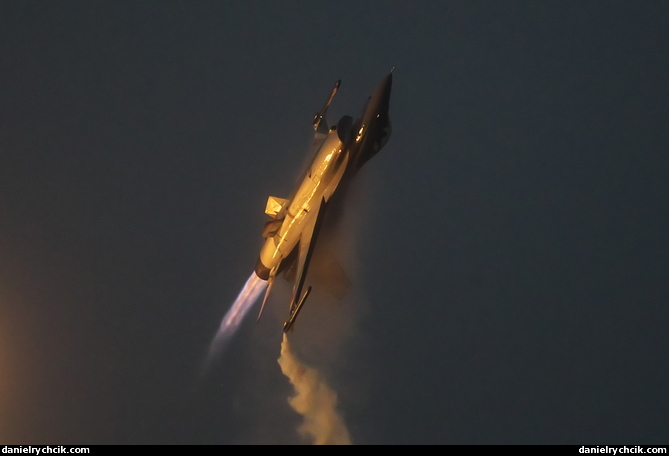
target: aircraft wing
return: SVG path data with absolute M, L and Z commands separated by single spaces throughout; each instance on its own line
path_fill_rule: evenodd
M 290 305 L 290 313 L 289 318 L 284 324 L 284 332 L 290 330 L 312 287 L 309 287 L 303 296 L 302 291 L 320 229 L 322 225 L 328 203 L 323 198 L 319 206 L 318 211 L 315 217 L 311 217 L 312 221 L 310 226 L 306 227 L 303 232 L 299 242 L 299 251 L 297 261 L 297 271 L 293 291 L 293 296 Z

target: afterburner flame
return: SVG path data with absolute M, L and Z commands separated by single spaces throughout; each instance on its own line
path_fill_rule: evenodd
M 216 355 L 221 352 L 225 345 L 232 337 L 239 327 L 244 318 L 267 286 L 267 282 L 261 279 L 254 273 L 252 273 L 245 285 L 223 319 L 217 333 L 210 346 L 208 360 L 209 361 Z

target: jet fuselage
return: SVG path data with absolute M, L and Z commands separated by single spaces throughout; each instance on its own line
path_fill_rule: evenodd
M 389 103 L 392 81 L 392 72 L 382 80 L 369 98 L 361 116 L 354 123 L 350 116 L 343 116 L 337 124 L 328 130 L 324 115 L 339 87 L 340 81 L 336 83 L 322 110 L 314 116 L 313 126 L 316 132 L 316 140 L 322 142 L 298 186 L 289 199 L 285 199 L 270 196 L 267 203 L 266 213 L 274 219 L 266 224 L 263 234 L 266 238 L 255 267 L 255 273 L 260 279 L 269 281 L 260 314 L 264 308 L 275 278 L 283 269 L 292 270 L 296 264 L 295 281 L 290 316 L 284 325 L 284 331 L 291 329 L 295 319 L 311 288 L 300 298 L 311 256 L 329 200 L 354 176 L 357 171 L 383 147 L 390 136 Z
M 288 201 L 278 214 L 278 218 L 283 215 L 283 221 L 275 235 L 267 238 L 261 250 L 258 264 L 256 268 L 256 273 L 262 280 L 268 280 L 271 271 L 278 271 L 280 264 L 293 250 L 299 241 L 305 226 L 309 223 L 311 218 L 316 216 L 321 200 L 328 201 L 337 188 L 346 169 L 349 156 L 336 125 L 328 133 L 295 193 L 292 199 Z M 345 128 L 344 122 L 340 122 L 340 127 Z

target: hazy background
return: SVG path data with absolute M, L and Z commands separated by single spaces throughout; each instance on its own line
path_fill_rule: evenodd
M 666 444 L 668 410 L 669 8 L 662 2 L 0 2 L 0 440 L 4 443 L 299 443 L 298 418 L 285 402 L 291 391 L 277 364 L 288 291 L 279 289 L 267 317 L 256 326 L 252 317 L 198 390 L 192 380 L 222 317 L 256 263 L 267 195 L 287 196 L 303 165 L 311 134 L 310 123 L 337 78 L 343 80 L 329 119 L 359 114 L 365 98 L 394 66 L 392 136 L 386 148 L 363 169 L 354 206 L 356 289 L 343 311 L 319 318 L 306 314 L 301 337 L 305 360 L 319 365 L 338 394 L 341 411 L 355 444 L 576 443 Z M 353 318 L 334 345 L 324 344 L 306 320 Z

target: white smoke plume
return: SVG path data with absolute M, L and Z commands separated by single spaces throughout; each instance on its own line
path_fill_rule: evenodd
M 330 389 L 321 376 L 316 370 L 301 363 L 292 351 L 286 334 L 284 334 L 281 349 L 281 355 L 278 362 L 284 375 L 288 378 L 295 390 L 295 396 L 289 398 L 288 402 L 295 411 L 305 418 L 299 430 L 304 437 L 311 437 L 315 445 L 348 445 L 352 443 L 349 433 L 342 418 L 336 410 L 337 400 L 336 393 Z

